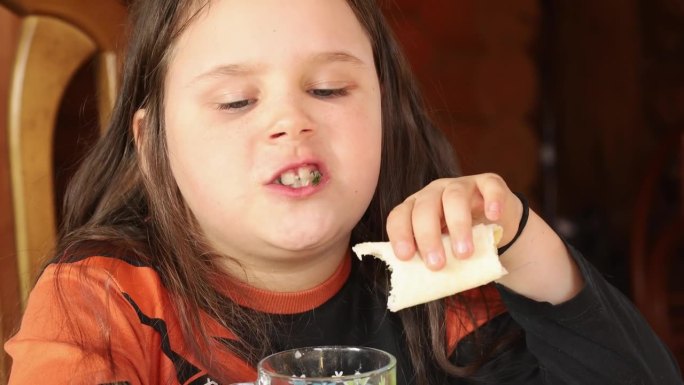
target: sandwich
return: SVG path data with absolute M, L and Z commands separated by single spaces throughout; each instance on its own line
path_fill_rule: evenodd
M 470 257 L 465 259 L 457 259 L 453 253 L 449 235 L 443 235 L 442 240 L 446 256 L 446 264 L 440 271 L 429 270 L 420 256 L 417 252 L 410 260 L 399 260 L 395 255 L 391 246 L 390 242 L 368 242 L 355 245 L 351 248 L 360 260 L 367 255 L 380 259 L 387 265 L 390 272 L 390 290 L 387 307 L 390 311 L 395 312 L 413 306 L 453 295 L 460 292 L 484 285 L 504 276 L 507 272 L 500 262 L 497 251 L 497 245 L 501 238 L 502 228 L 495 224 L 478 224 L 472 228 L 474 251 Z

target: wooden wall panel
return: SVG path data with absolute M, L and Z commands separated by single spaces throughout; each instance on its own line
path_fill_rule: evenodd
M 650 158 L 655 152 L 658 134 L 654 127 L 647 122 L 644 68 L 644 23 L 640 0 L 558 0 L 550 1 L 553 20 L 548 54 L 551 59 L 553 75 L 550 94 L 557 132 L 558 160 L 558 214 L 565 224 L 565 236 L 587 256 L 601 271 L 606 272 L 609 280 L 626 294 L 629 290 L 628 269 L 629 228 L 633 219 L 636 196 Z M 642 1 L 650 7 L 658 1 Z
M 539 27 L 539 3 L 535 0 L 512 1 L 502 0 L 434 0 L 430 1 L 396 0 L 386 8 L 386 12 L 421 84 L 436 121 L 447 134 L 457 152 L 464 173 L 496 172 L 502 175 L 513 189 L 524 192 L 534 200 L 539 177 L 539 139 L 536 133 L 536 123 L 531 120 L 537 108 L 537 79 L 534 49 Z
M 642 71 L 643 42 L 639 0 L 619 0 L 591 1 L 560 0 L 554 2 L 556 9 L 556 37 L 554 55 L 556 78 L 556 109 L 559 127 L 559 167 L 561 191 L 568 191 L 560 202 L 562 215 L 571 217 L 597 206 L 605 210 L 606 224 L 618 234 L 626 235 L 640 178 L 644 174 L 646 161 L 655 149 L 655 131 L 645 125 Z M 614 241 L 626 243 L 624 239 Z

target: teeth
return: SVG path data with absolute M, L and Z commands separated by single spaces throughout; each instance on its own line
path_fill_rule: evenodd
M 304 166 L 294 170 L 289 170 L 283 173 L 276 181 L 276 183 L 295 188 L 299 188 L 319 184 L 322 176 L 319 170 L 312 166 Z
M 304 187 L 310 184 L 312 171 L 308 170 L 307 169 L 306 167 L 302 167 L 298 169 L 298 177 Z
M 284 173 L 283 173 L 280 178 L 280 183 L 284 185 L 292 185 L 298 177 L 293 171 L 288 171 Z

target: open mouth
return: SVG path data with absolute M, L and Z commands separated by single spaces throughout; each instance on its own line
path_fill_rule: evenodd
M 297 168 L 288 170 L 284 172 L 278 177 L 274 181 L 275 184 L 281 185 L 293 188 L 301 188 L 309 186 L 315 186 L 321 183 L 322 178 L 322 174 L 316 166 L 312 165 L 305 165 Z

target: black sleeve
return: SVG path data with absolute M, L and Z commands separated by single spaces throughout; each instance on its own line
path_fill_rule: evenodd
M 539 374 L 545 384 L 630 384 L 657 385 L 683 384 L 679 368 L 669 351 L 655 334 L 636 308 L 625 296 L 603 279 L 596 269 L 570 246 L 570 252 L 578 265 L 586 285 L 575 297 L 564 303 L 554 306 L 548 303 L 540 303 L 515 293 L 501 285 L 497 287 L 512 317 L 524 330 L 527 349 L 538 360 Z

